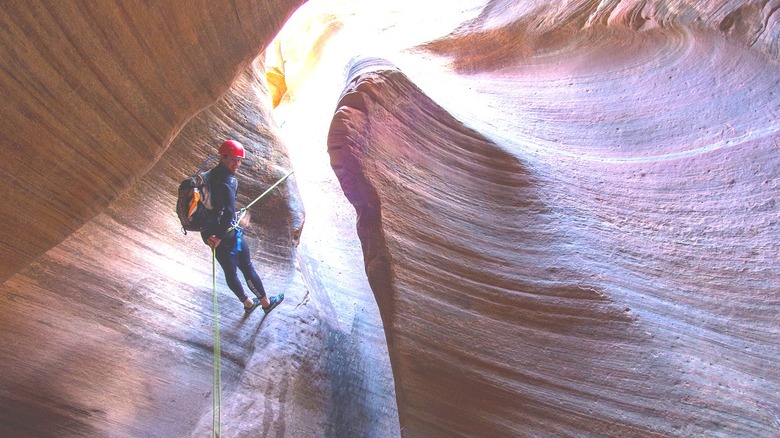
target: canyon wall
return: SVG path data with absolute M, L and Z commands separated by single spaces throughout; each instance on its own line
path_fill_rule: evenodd
M 205 436 L 212 430 L 213 291 L 215 279 L 222 348 L 223 436 L 723 436 L 780 436 L 780 319 L 779 257 L 780 89 L 778 1 L 569 1 L 554 5 L 543 2 L 457 0 L 444 5 L 316 0 L 309 2 L 8 2 L 0 8 L 0 85 L 4 94 L 0 124 L 3 161 L 0 263 L 0 350 L 5 370 L 0 381 L 0 434 L 7 436 Z M 296 173 L 252 210 L 247 239 L 268 292 L 286 292 L 286 302 L 266 318 L 257 312 L 246 318 L 197 233 L 183 236 L 173 210 L 175 187 L 228 137 L 244 142 L 249 155 L 239 175 L 242 206 L 291 169 Z

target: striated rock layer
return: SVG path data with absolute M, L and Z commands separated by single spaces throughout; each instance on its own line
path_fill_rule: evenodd
M 247 235 L 267 291 L 287 293 L 287 301 L 269 317 L 246 317 L 216 268 L 222 354 L 222 436 L 432 437 L 437 436 L 780 436 L 780 277 L 779 273 L 780 74 L 777 1 L 688 1 L 676 0 L 535 2 L 459 0 L 446 3 L 313 1 L 301 6 L 274 43 L 270 40 L 302 2 L 6 2 L 0 9 L 0 54 L 2 189 L 6 206 L 0 213 L 0 358 L 0 436 L 209 436 L 212 428 L 212 259 L 197 235 L 182 236 L 172 209 L 176 186 L 228 135 L 246 143 L 250 155 L 241 173 L 239 202 L 244 204 L 291 168 L 295 175 L 252 209 Z
M 495 2 L 450 35 L 424 46 L 449 58 L 448 66 L 434 72 L 411 63 L 400 69 L 380 59 L 355 61 L 331 126 L 328 143 L 333 167 L 356 210 L 368 275 L 384 321 L 396 382 L 400 419 L 405 436 L 771 436 L 780 435 L 780 374 L 773 364 L 780 358 L 779 187 L 780 155 L 780 73 L 772 46 L 762 42 L 775 9 L 745 5 L 721 19 L 723 3 L 660 18 L 664 4 L 613 2 L 611 13 L 584 1 L 580 12 Z M 721 20 L 715 30 L 700 23 Z
M 212 258 L 196 233 L 183 236 L 173 210 L 178 183 L 197 168 L 227 136 L 245 143 L 249 156 L 241 170 L 238 203 L 245 205 L 293 167 L 286 146 L 275 132 L 262 58 L 257 56 L 296 4 L 201 4 L 197 5 L 102 5 L 98 7 L 4 5 L 5 21 L 29 33 L 73 21 L 73 38 L 63 41 L 17 39 L 4 31 L 4 50 L 20 50 L 14 57 L 3 57 L 4 84 L 25 80 L 5 104 L 4 151 L 16 155 L 2 168 L 10 207 L 3 212 L 4 247 L 13 263 L 3 263 L 5 279 L 0 290 L 0 353 L 4 368 L 0 382 L 0 435 L 11 437 L 111 436 L 210 436 L 213 424 L 212 388 L 213 354 Z M 259 311 L 247 318 L 216 267 L 222 360 L 221 436 L 399 436 L 391 370 L 378 313 L 360 264 L 359 244 L 342 231 L 343 252 L 324 260 L 311 250 L 311 238 L 303 235 L 304 211 L 298 180 L 295 175 L 252 208 L 247 235 L 255 264 L 269 293 L 285 292 L 287 301 L 266 319 Z M 116 36 L 116 50 L 93 54 L 89 66 L 128 64 L 94 82 L 86 72 L 64 78 L 82 84 L 83 100 L 40 94 L 58 77 L 23 75 L 25 65 L 66 60 L 30 58 L 48 44 L 89 53 L 95 44 L 110 44 Z M 116 108 L 113 99 L 99 95 L 104 86 L 123 99 L 139 99 L 148 91 L 149 97 L 136 108 Z M 116 32 L 91 41 L 89 21 L 100 19 L 99 30 Z M 89 177 L 116 173 L 116 181 L 103 183 L 72 176 L 82 173 Z M 125 129 L 101 130 L 98 120 L 111 116 Z M 315 212 L 305 222 L 333 231 L 333 226 Z M 23 213 L 27 226 L 22 234 L 13 215 Z M 159 124 L 160 138 L 150 139 L 149 123 Z M 182 62 L 202 55 L 202 69 Z M 56 243 L 55 247 L 30 262 L 33 253 Z M 135 43 L 144 47 L 143 55 L 126 49 Z M 51 222 L 62 214 L 71 215 L 68 223 Z M 99 135 L 109 143 L 84 142 Z M 78 130 L 80 117 L 93 121 Z M 144 145 L 143 158 L 132 155 Z M 27 118 L 41 123 L 36 131 Z M 104 211 L 102 203 L 116 198 Z M 334 318 L 335 308 L 347 308 Z M 119 80 L 126 88 L 114 88 Z
M 0 252 L 0 281 L 4 280 L 98 214 L 150 169 L 186 121 L 194 114 L 223 95 L 240 72 L 256 57 L 302 0 L 276 2 L 233 1 L 102 3 L 93 5 L 79 2 L 9 1 L 0 6 L 0 56 L 4 70 L 0 80 L 4 101 L 0 114 L 0 139 L 5 153 L 0 169 L 4 177 L 0 187 L 10 208 L 4 209 L 0 218 L 4 230 Z M 16 231 L 17 224 L 25 224 L 26 233 Z

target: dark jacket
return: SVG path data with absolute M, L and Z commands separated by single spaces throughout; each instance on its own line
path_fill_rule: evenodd
M 231 237 L 235 234 L 235 230 L 230 229 L 236 225 L 236 216 L 235 205 L 238 181 L 231 171 L 221 163 L 209 171 L 208 180 L 211 206 L 211 210 L 207 210 L 206 217 L 206 229 L 201 232 L 202 240 L 206 241 L 209 236 L 214 235 L 220 239 L 225 239 Z

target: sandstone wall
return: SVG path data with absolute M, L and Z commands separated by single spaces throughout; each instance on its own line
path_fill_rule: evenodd
M 780 358 L 778 243 L 780 147 L 777 1 L 568 1 L 564 3 L 461 0 L 431 7 L 419 2 L 310 2 L 320 26 L 306 26 L 276 47 L 268 76 L 261 53 L 300 2 L 5 2 L 0 8 L 2 191 L 0 263 L 0 354 L 6 367 L 0 382 L 0 434 L 10 436 L 202 436 L 211 430 L 212 273 L 210 256 L 196 236 L 181 236 L 172 208 L 172 188 L 228 135 L 244 141 L 251 155 L 242 173 L 240 202 L 246 202 L 292 167 L 297 174 L 254 210 L 248 238 L 268 291 L 287 292 L 286 306 L 268 318 L 243 318 L 237 302 L 217 276 L 222 332 L 225 436 L 776 436 L 780 430 Z

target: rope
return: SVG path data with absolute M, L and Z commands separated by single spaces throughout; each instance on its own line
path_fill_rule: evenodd
M 221 388 L 221 357 L 219 327 L 219 322 L 218 303 L 216 281 L 216 249 L 212 247 L 212 267 L 213 289 L 214 327 L 214 342 L 213 365 L 214 371 L 213 380 L 212 403 L 213 416 L 212 421 L 212 438 L 219 438 L 221 435 L 221 409 L 222 405 Z M 242 219 L 248 209 L 294 173 L 294 171 L 290 171 L 240 211 L 237 223 Z M 235 228 L 231 227 L 229 231 Z
M 290 176 L 295 172 L 291 171 L 288 173 L 271 186 L 246 206 L 240 209 L 237 219 L 236 223 L 239 223 L 246 213 L 248 209 L 262 198 L 283 182 Z M 227 231 L 231 231 L 236 227 L 232 227 Z
M 212 248 L 212 266 L 213 288 L 214 327 L 214 347 L 213 362 L 214 366 L 212 400 L 213 417 L 212 420 L 212 438 L 219 438 L 221 435 L 221 407 L 222 403 L 221 390 L 221 350 L 220 345 L 219 322 L 218 303 L 216 281 L 216 257 L 215 248 Z

